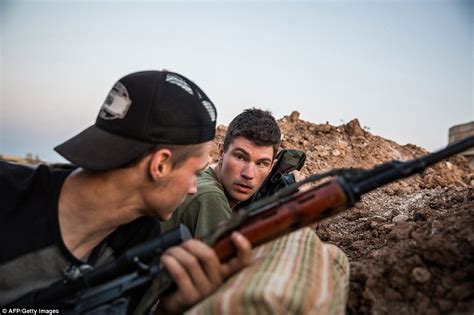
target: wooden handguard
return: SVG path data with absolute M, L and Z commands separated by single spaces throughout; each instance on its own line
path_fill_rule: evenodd
M 270 209 L 251 217 L 237 230 L 245 236 L 251 243 L 253 247 L 255 247 L 283 235 L 316 222 L 347 208 L 347 201 L 346 194 L 338 180 L 334 179 L 319 186 L 311 188 L 294 196 L 293 198 L 283 204 L 277 205 L 272 209 Z M 230 238 L 230 233 L 220 239 L 212 246 L 222 262 L 226 261 L 236 255 L 236 250 Z

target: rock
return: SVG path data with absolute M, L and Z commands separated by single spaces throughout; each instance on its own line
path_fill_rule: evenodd
M 320 125 L 318 129 L 320 131 L 324 133 L 330 133 L 332 129 L 332 126 L 328 124 L 323 124 L 325 125 Z
M 298 111 L 294 111 L 290 114 L 289 119 L 289 121 L 292 122 L 297 122 L 299 119 L 300 113 Z
M 445 299 L 441 299 L 438 301 L 439 309 L 444 313 L 451 311 L 454 307 L 454 303 L 451 301 Z
M 354 119 L 352 120 L 344 126 L 344 128 L 349 135 L 354 136 L 363 136 L 365 135 L 365 131 L 362 129 L 358 120 L 359 119 Z
M 390 239 L 401 241 L 399 240 L 404 240 L 410 238 L 410 235 L 414 228 L 413 224 L 410 224 L 413 222 L 402 222 L 398 224 L 390 231 L 389 236 Z
M 440 312 L 436 309 L 432 307 L 430 308 L 427 310 L 425 310 L 427 311 L 422 313 L 425 313 L 427 315 L 438 315 L 439 313 Z
M 391 301 L 398 301 L 402 300 L 402 297 L 400 293 L 394 290 L 389 287 L 385 290 L 385 292 L 384 296 L 386 300 Z
M 431 279 L 431 275 L 430 272 L 426 269 L 421 267 L 417 267 L 412 270 L 412 274 L 414 278 L 417 282 L 422 284 L 426 283 Z
M 354 241 L 351 245 L 352 248 L 356 251 L 360 251 L 364 250 L 366 246 L 364 241 L 362 240 L 357 240 L 359 241 Z
M 385 217 L 376 215 L 376 216 L 369 217 L 368 220 L 376 222 L 382 223 L 386 221 L 386 218 Z
M 454 286 L 455 282 L 455 280 L 450 276 L 452 275 L 446 275 L 441 279 L 441 283 L 445 289 L 450 289 Z
M 453 288 L 452 288 L 451 292 L 456 300 L 464 300 L 474 295 L 474 284 L 468 283 L 463 283 L 465 284 L 458 285 Z
M 410 218 L 407 215 L 401 214 L 396 216 L 392 219 L 392 222 L 396 223 L 405 222 Z

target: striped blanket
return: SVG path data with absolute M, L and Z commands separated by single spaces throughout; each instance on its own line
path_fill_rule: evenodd
M 349 263 L 345 254 L 336 246 L 329 244 L 324 244 L 311 229 L 305 228 L 258 247 L 253 252 L 253 261 L 251 265 L 228 280 L 222 287 L 209 297 L 185 313 L 195 315 L 200 314 L 344 314 L 348 295 L 349 273 Z

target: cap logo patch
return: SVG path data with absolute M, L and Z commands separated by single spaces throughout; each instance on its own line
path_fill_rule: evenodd
M 103 119 L 107 120 L 122 119 L 125 117 L 132 102 L 130 98 L 127 90 L 125 86 L 121 82 L 117 82 L 111 90 L 102 106 L 99 116 Z

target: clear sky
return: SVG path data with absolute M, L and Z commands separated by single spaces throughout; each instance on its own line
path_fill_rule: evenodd
M 412 143 L 430 150 L 439 149 L 447 143 L 449 127 L 474 120 L 473 83 L 473 37 L 474 1 L 331 1 L 227 2 L 89 1 L 0 1 L 1 35 L 1 73 L 0 152 L 23 156 L 27 153 L 37 154 L 45 161 L 64 161 L 53 151 L 53 147 L 92 124 L 109 90 L 120 77 L 134 71 L 152 69 L 167 69 L 183 74 L 199 85 L 218 107 L 218 123 L 228 124 L 232 118 L 246 108 L 253 106 L 271 110 L 277 119 L 298 109 L 302 119 L 316 123 L 339 125 L 356 118 L 373 133 L 403 144 Z

